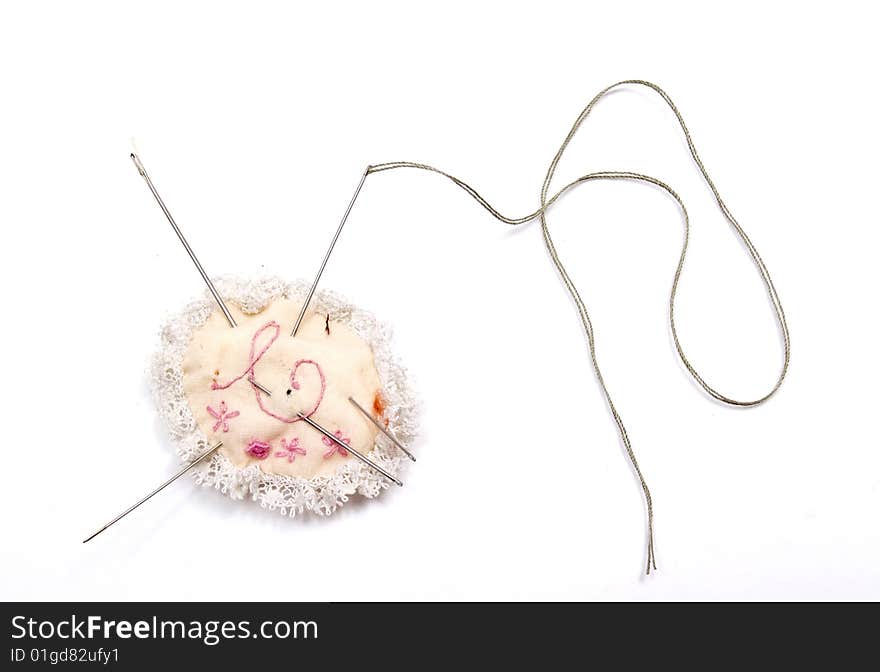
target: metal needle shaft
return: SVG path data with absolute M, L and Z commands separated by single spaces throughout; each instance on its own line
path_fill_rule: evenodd
M 359 194 L 370 169 L 369 165 L 364 172 L 349 204 L 335 233 L 305 300 L 301 308 L 299 315 L 290 336 L 295 337 L 314 294 L 317 286 L 331 254 L 350 213 Z
M 143 178 L 147 185 L 197 269 L 230 326 L 234 328 L 237 324 L 228 308 L 196 256 L 152 182 L 139 157 L 133 151 L 130 155 L 139 173 Z M 271 392 L 251 377 L 247 380 L 270 397 Z
M 372 424 L 376 426 L 378 430 L 390 440 L 415 463 L 416 459 L 415 456 L 408 450 L 362 406 L 352 397 L 349 395 L 348 399 Z
M 249 377 L 247 381 L 256 387 L 269 396 L 271 396 L 271 392 L 253 378 L 254 377 Z
M 345 451 L 350 452 L 363 462 L 399 486 L 403 486 L 403 482 L 398 479 L 387 471 L 348 444 L 344 442 L 313 420 L 302 413 L 296 413 L 301 419 L 332 441 Z
M 222 446 L 222 442 L 218 442 L 193 461 L 186 465 L 166 481 L 133 505 L 114 518 L 101 528 L 82 542 L 86 543 L 104 531 L 140 506 L 169 485 L 185 473 L 211 455 Z
M 147 185 L 197 269 L 224 315 L 231 327 L 237 326 L 235 320 L 193 251 L 158 192 L 153 184 L 140 159 L 135 153 L 131 153 L 131 157 L 138 171 L 145 181 Z

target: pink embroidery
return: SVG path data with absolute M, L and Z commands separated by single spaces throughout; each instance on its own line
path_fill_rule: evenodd
M 275 457 L 287 457 L 289 462 L 294 462 L 295 458 L 297 454 L 305 456 L 307 452 L 299 446 L 299 438 L 294 438 L 289 442 L 282 437 L 281 442 L 283 450 L 275 453 Z
M 207 412 L 217 420 L 211 431 L 216 432 L 221 426 L 224 433 L 229 431 L 228 419 L 229 420 L 240 415 L 239 411 L 231 411 L 227 412 L 227 405 L 225 401 L 221 401 L 219 411 L 215 411 L 211 406 L 207 406 Z
M 251 440 L 245 450 L 246 453 L 257 459 L 262 460 L 267 458 L 271 451 L 271 447 L 269 443 L 256 440 Z
M 237 377 L 222 385 L 214 381 L 212 385 L 212 390 L 225 389 L 246 376 L 252 376 L 254 367 L 278 338 L 280 331 L 280 325 L 274 321 L 270 321 L 257 330 L 252 339 L 249 362 L 246 369 Z M 319 375 L 321 387 L 319 395 L 313 407 L 302 415 L 309 417 L 315 413 L 323 399 L 326 389 L 326 380 L 322 369 L 318 363 L 309 359 L 301 359 L 296 362 L 290 374 L 289 380 L 291 388 L 299 390 L 300 385 L 296 378 L 296 374 L 300 366 L 304 364 L 309 364 L 315 367 Z M 300 416 L 286 417 L 276 414 L 264 406 L 261 391 L 254 386 L 254 392 L 259 408 L 269 416 L 288 424 L 294 423 L 301 420 Z M 256 348 L 257 340 L 266 329 L 273 329 L 274 333 L 267 344 L 256 354 Z
M 270 321 L 257 330 L 252 339 L 250 354 L 250 359 L 247 368 L 238 376 L 222 386 L 215 381 L 212 384 L 212 390 L 226 389 L 234 383 L 248 375 L 252 376 L 254 367 L 262 357 L 274 343 L 278 337 L 280 332 L 280 325 L 274 321 Z M 269 328 L 274 329 L 274 334 L 269 341 L 258 354 L 255 355 L 256 342 L 260 335 Z
M 291 372 L 289 381 L 292 389 L 299 390 L 301 384 L 295 380 L 296 373 L 300 366 L 304 364 L 309 364 L 315 367 L 319 375 L 321 388 L 317 399 L 313 407 L 309 410 L 302 413 L 307 417 L 314 415 L 323 399 L 326 388 L 326 380 L 322 370 L 319 364 L 312 360 L 303 359 L 296 362 Z M 280 421 L 290 424 L 301 420 L 300 416 L 286 417 L 276 414 L 264 406 L 261 392 L 255 387 L 255 395 L 259 406 L 262 411 L 268 415 Z
M 338 452 L 341 457 L 348 457 L 348 452 L 338 444 L 327 437 L 322 437 L 322 442 L 329 447 L 329 450 L 324 453 L 323 457 L 326 459 L 332 456 Z M 343 442 L 350 445 L 350 438 L 344 438 L 341 430 L 338 430 L 334 433 L 335 437 Z

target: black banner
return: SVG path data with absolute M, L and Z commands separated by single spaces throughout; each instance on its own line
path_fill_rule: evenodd
M 737 661 L 761 668 L 771 660 L 789 665 L 793 659 L 807 655 L 813 664 L 826 660 L 839 670 L 846 659 L 859 663 L 859 652 L 877 637 L 877 605 L 756 605 L 734 604 L 693 605 L 633 604 L 443 604 L 161 603 L 7 603 L 2 606 L 6 647 L 0 669 L 106 669 L 133 670 L 194 664 L 249 669 L 268 664 L 294 668 L 309 664 L 332 670 L 353 666 L 392 668 L 444 664 L 467 667 L 476 660 L 546 666 L 553 662 L 565 667 L 608 666 L 609 655 L 628 668 L 636 659 L 703 662 L 708 670 L 717 663 Z

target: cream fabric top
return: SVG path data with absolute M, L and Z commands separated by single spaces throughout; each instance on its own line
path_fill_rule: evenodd
M 210 441 L 223 440 L 222 452 L 238 468 L 257 463 L 264 472 L 307 478 L 330 475 L 342 464 L 357 457 L 342 456 L 338 446 L 295 416 L 299 410 L 365 454 L 372 450 L 378 430 L 348 400 L 349 395 L 381 421 L 383 398 L 371 348 L 347 325 L 330 320 L 327 334 L 326 314 L 307 314 L 295 339 L 289 336 L 302 304 L 278 298 L 257 314 L 245 314 L 232 305 L 228 306 L 239 326 L 231 329 L 220 311 L 215 310 L 204 325 L 195 331 L 183 360 L 183 388 L 194 418 Z M 271 398 L 253 387 L 247 379 L 253 356 L 258 360 L 252 367 L 257 381 L 271 391 Z

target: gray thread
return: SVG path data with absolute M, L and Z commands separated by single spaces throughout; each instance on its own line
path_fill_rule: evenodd
M 726 206 L 700 158 L 688 129 L 680 112 L 666 92 L 653 83 L 642 80 L 624 80 L 605 88 L 594 97 L 580 114 L 551 162 L 541 190 L 541 207 L 531 214 L 518 218 L 505 217 L 473 188 L 459 178 L 426 164 L 401 161 L 368 166 L 367 174 L 402 168 L 414 168 L 437 173 L 447 178 L 465 191 L 500 222 L 515 226 L 540 218 L 544 241 L 551 258 L 576 306 L 587 337 L 592 364 L 598 382 L 601 387 L 627 453 L 644 493 L 647 512 L 647 552 L 646 575 L 656 568 L 654 548 L 653 509 L 651 494 L 634 453 L 625 427 L 602 376 L 596 356 L 594 330 L 584 302 L 559 257 L 550 234 L 545 214 L 551 205 L 564 193 L 580 184 L 594 180 L 626 180 L 649 184 L 659 187 L 675 200 L 682 213 L 685 229 L 685 235 L 669 298 L 669 323 L 678 355 L 691 376 L 710 396 L 725 404 L 742 407 L 757 406 L 772 397 L 780 387 L 786 375 L 790 360 L 790 336 L 782 305 L 768 270 L 753 244 Z M 622 171 L 601 171 L 584 175 L 567 184 L 548 199 L 547 194 L 558 164 L 568 145 L 597 102 L 615 88 L 627 85 L 638 85 L 648 87 L 661 96 L 674 113 L 683 132 L 692 158 L 713 194 L 720 210 L 746 247 L 761 277 L 771 301 L 783 340 L 784 350 L 783 364 L 776 382 L 768 393 L 754 400 L 742 401 L 725 396 L 712 387 L 698 374 L 685 355 L 677 334 L 674 316 L 675 298 L 688 246 L 690 227 L 689 217 L 683 201 L 671 187 L 659 179 L 644 174 Z

